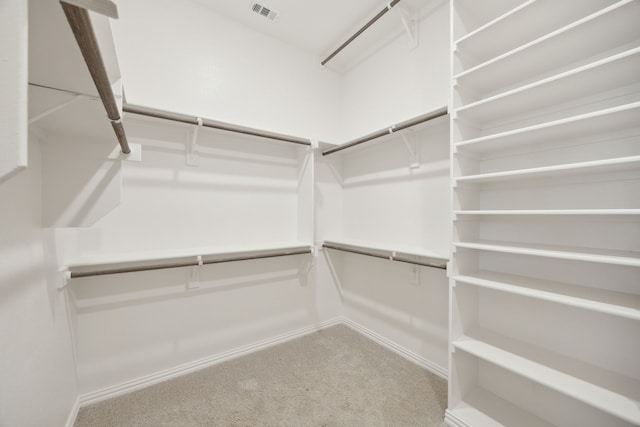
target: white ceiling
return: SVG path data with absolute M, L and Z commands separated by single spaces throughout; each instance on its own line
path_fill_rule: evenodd
M 259 3 L 277 12 L 278 16 L 273 22 L 250 10 L 254 0 L 194 0 L 219 14 L 232 19 L 255 30 L 306 51 L 322 60 L 337 48 L 371 18 L 387 6 L 389 2 L 382 0 L 323 0 L 319 1 L 303 0 L 255 0 Z M 394 13 L 388 13 L 357 40 L 358 51 L 364 51 L 383 35 L 393 33 L 397 35 L 403 31 L 401 22 Z M 398 5 L 406 8 L 412 12 L 417 11 L 430 2 L 430 0 L 402 0 Z

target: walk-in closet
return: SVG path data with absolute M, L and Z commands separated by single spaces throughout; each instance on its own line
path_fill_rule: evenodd
M 640 427 L 640 0 L 328 0 L 318 3 L 299 0 L 3 0 L 0 9 L 0 427 L 172 426 Z

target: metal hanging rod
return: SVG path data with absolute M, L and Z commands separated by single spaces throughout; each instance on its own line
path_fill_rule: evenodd
M 398 132 L 416 125 L 430 121 L 448 114 L 448 110 L 446 106 L 406 121 L 397 124 L 388 128 L 377 131 L 360 138 L 323 151 L 322 154 L 324 156 L 338 152 L 375 139 L 394 133 Z
M 243 134 L 303 145 L 312 146 L 311 140 L 246 127 L 217 121 L 209 119 L 202 119 L 202 127 L 205 127 Z M 123 112 L 174 121 L 194 125 L 199 125 L 198 117 L 169 112 L 130 104 L 125 104 L 123 108 Z
M 418 261 L 396 256 L 395 252 L 391 252 L 388 256 L 368 251 L 363 248 L 354 249 L 348 245 L 343 245 L 331 242 L 323 242 L 322 247 L 324 248 L 336 250 L 351 253 L 382 259 L 401 262 L 416 265 L 446 270 L 447 268 L 446 263 L 442 264 Z
M 208 259 L 203 256 L 195 256 L 156 260 L 151 264 L 134 266 L 106 267 L 92 269 L 88 266 L 73 266 L 69 267 L 70 278 L 77 278 L 136 272 L 196 266 L 214 264 L 281 257 L 314 253 L 310 247 L 303 249 L 289 249 L 276 252 L 271 252 L 262 254 L 244 255 L 216 256 L 212 256 Z
M 71 28 L 101 99 L 119 143 L 124 154 L 128 154 L 131 152 L 122 123 L 120 113 L 109 80 L 104 62 L 101 55 L 99 47 L 91 21 L 88 10 L 82 7 L 76 6 L 62 0 L 61 5 Z
M 379 12 L 361 28 L 354 34 L 350 37 L 339 47 L 320 63 L 324 66 L 328 62 L 370 27 L 396 5 L 398 4 L 400 0 L 393 0 L 382 10 Z

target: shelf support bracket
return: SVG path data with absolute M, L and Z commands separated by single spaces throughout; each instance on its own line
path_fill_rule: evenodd
M 186 154 L 186 165 L 195 167 L 199 166 L 198 157 L 198 145 L 197 143 L 199 130 L 203 127 L 203 119 L 197 116 L 197 125 L 191 126 L 188 144 Z
M 332 162 L 330 159 L 325 159 L 325 163 L 328 167 L 330 171 L 333 175 L 336 180 L 340 185 L 342 187 L 344 187 L 344 180 L 341 174 L 336 167 Z
M 409 9 L 406 5 L 402 4 L 397 4 L 394 9 L 396 10 L 402 23 L 404 29 L 407 36 L 408 43 L 408 47 L 409 51 L 414 50 L 418 45 L 418 22 L 417 15 L 416 11 Z
M 415 169 L 420 167 L 419 158 L 417 151 L 416 143 L 408 137 L 404 131 L 400 135 L 408 151 L 410 159 L 410 168 Z
M 333 279 L 335 284 L 341 301 L 343 300 L 343 288 L 340 276 L 335 265 L 332 260 L 329 254 L 327 249 L 323 249 L 322 251 L 329 270 Z
M 411 270 L 411 275 L 410 282 L 412 285 L 419 286 L 420 282 L 420 270 L 419 266 L 414 264 L 410 266 Z
M 28 124 L 32 124 L 49 115 L 75 102 L 84 97 L 83 95 L 75 95 L 75 96 L 57 105 L 52 107 L 37 115 L 29 119 Z

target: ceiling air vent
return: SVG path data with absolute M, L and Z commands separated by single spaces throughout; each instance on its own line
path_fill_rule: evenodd
M 252 11 L 258 14 L 271 20 L 276 20 L 274 19 L 278 16 L 276 12 L 256 2 L 254 2 L 251 6 Z

